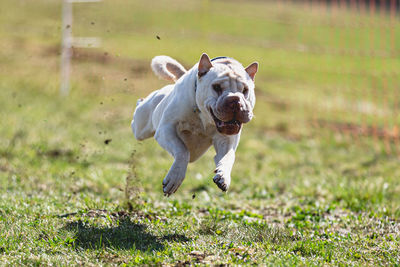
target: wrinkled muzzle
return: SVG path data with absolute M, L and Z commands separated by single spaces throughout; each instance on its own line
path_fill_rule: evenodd
M 217 130 L 221 133 L 226 135 L 230 135 L 239 134 L 242 124 L 248 122 L 252 119 L 253 115 L 250 105 L 246 101 L 240 97 L 236 95 L 230 96 L 220 97 L 217 102 L 214 108 L 210 108 L 210 111 L 215 123 Z

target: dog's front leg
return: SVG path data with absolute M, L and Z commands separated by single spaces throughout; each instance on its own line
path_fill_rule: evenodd
M 213 180 L 222 191 L 227 191 L 229 187 L 231 180 L 231 172 L 235 159 L 235 152 L 241 135 L 229 136 L 225 136 L 219 135 L 214 138 L 213 143 L 216 151 L 216 155 L 214 159 L 216 166 L 215 172 L 216 174 L 213 179 Z
M 163 191 L 165 195 L 170 195 L 176 192 L 176 191 L 181 184 L 185 177 L 186 172 L 190 157 L 190 154 L 185 145 L 177 135 L 175 125 L 169 124 L 170 125 L 165 125 L 158 129 L 155 134 L 155 138 L 160 145 L 162 147 L 170 153 L 174 157 L 174 161 L 168 173 L 163 181 Z

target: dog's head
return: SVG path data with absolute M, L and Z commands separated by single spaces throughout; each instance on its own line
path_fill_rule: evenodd
M 226 135 L 234 135 L 239 133 L 243 123 L 249 122 L 253 116 L 253 109 L 255 104 L 254 83 L 254 78 L 258 68 L 258 63 L 254 62 L 245 68 L 237 61 L 231 58 L 224 57 L 216 58 L 212 60 L 205 54 L 203 54 L 198 64 L 196 102 L 201 112 L 205 115 L 207 123 L 213 123 L 219 132 Z

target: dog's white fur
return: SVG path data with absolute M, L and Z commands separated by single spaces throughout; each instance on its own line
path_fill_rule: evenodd
M 172 58 L 165 56 L 158 56 L 153 59 L 151 66 L 156 75 L 167 80 L 176 82 L 153 92 L 144 99 L 139 99 L 133 117 L 131 126 L 136 139 L 141 140 L 154 136 L 158 143 L 174 157 L 174 161 L 168 173 L 163 181 L 163 190 L 166 195 L 170 195 L 176 191 L 184 179 L 188 163 L 197 160 L 213 144 L 216 151 L 215 161 L 216 167 L 214 181 L 224 192 L 228 189 L 231 179 L 231 172 L 235 158 L 235 152 L 239 142 L 241 129 L 237 134 L 227 135 L 219 133 L 210 110 L 218 117 L 223 116 L 218 106 L 219 97 L 228 97 L 235 96 L 240 106 L 245 112 L 248 122 L 252 117 L 252 111 L 255 103 L 254 86 L 254 77 L 258 67 L 258 63 L 254 63 L 245 69 L 240 63 L 233 59 L 225 58 L 211 62 L 207 55 L 203 54 L 198 64 L 188 71 L 180 64 Z M 219 83 L 224 88 L 222 95 L 218 95 L 213 88 L 214 83 Z M 243 89 L 248 89 L 245 97 Z

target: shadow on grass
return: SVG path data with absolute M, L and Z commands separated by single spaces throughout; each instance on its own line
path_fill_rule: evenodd
M 80 221 L 68 223 L 64 228 L 65 230 L 75 232 L 74 246 L 86 249 L 98 249 L 107 247 L 116 249 L 125 250 L 134 249 L 142 251 L 160 251 L 164 249 L 163 241 L 168 241 L 185 242 L 190 240 L 184 235 L 172 234 L 159 237 L 147 232 L 147 226 L 143 224 L 133 223 L 127 218 L 119 221 L 119 225 L 114 227 L 100 227 L 89 225 Z

